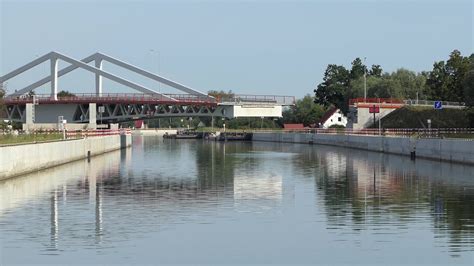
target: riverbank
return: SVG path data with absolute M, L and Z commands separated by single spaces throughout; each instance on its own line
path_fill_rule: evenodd
M 0 180 L 6 179 L 15 176 L 32 172 L 86 158 L 131 146 L 131 134 L 117 135 L 102 136 L 62 141 L 46 142 L 33 144 L 15 145 L 0 147 Z
M 59 140 L 63 138 L 63 135 L 60 133 L 53 133 L 49 134 L 45 133 L 33 133 L 29 134 L 0 134 L 0 146 L 12 145 L 23 144 L 32 144 L 37 142 L 41 142 L 54 141 Z
M 474 164 L 474 141 L 470 140 L 446 139 L 422 139 L 403 137 L 372 136 L 358 135 L 319 134 L 309 133 L 257 133 L 253 133 L 253 141 L 283 142 L 292 143 L 318 144 L 344 147 L 395 154 L 425 158 L 430 159 L 457 163 Z

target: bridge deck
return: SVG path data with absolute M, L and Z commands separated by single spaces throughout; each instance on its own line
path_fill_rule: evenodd
M 8 105 L 23 105 L 27 103 L 48 104 L 86 104 L 90 103 L 107 104 L 158 104 L 181 105 L 196 105 L 217 106 L 218 104 L 229 103 L 237 104 L 242 103 L 263 103 L 279 105 L 292 105 L 296 102 L 293 96 L 256 95 L 235 95 L 231 97 L 219 98 L 215 98 L 211 96 L 205 96 L 186 94 L 165 94 L 161 95 L 157 94 L 129 93 L 103 94 L 99 96 L 95 94 L 76 94 L 72 96 L 59 96 L 56 101 L 50 94 L 45 95 L 23 96 L 8 96 L 4 98 L 4 103 Z M 170 101 L 170 98 L 175 99 Z

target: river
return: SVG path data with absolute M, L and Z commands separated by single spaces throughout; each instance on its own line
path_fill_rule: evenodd
M 114 152 L 0 182 L 0 265 L 21 264 L 233 264 L 370 264 L 472 264 L 474 257 L 474 167 L 419 159 L 413 161 L 408 157 L 327 146 L 257 142 L 230 142 L 226 143 L 186 140 L 181 141 L 134 136 L 132 149 Z

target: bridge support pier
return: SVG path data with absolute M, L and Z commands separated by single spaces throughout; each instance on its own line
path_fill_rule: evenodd
M 91 129 L 96 129 L 97 127 L 97 112 L 96 103 L 89 103 L 89 123 L 88 128 Z
M 33 129 L 34 129 L 34 112 L 35 112 L 33 103 L 28 103 L 26 104 L 25 113 L 25 118 L 26 130 Z

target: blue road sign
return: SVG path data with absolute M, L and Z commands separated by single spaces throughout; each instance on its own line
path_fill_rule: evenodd
M 442 102 L 443 101 L 435 101 L 434 104 L 434 109 L 439 110 L 443 109 Z

